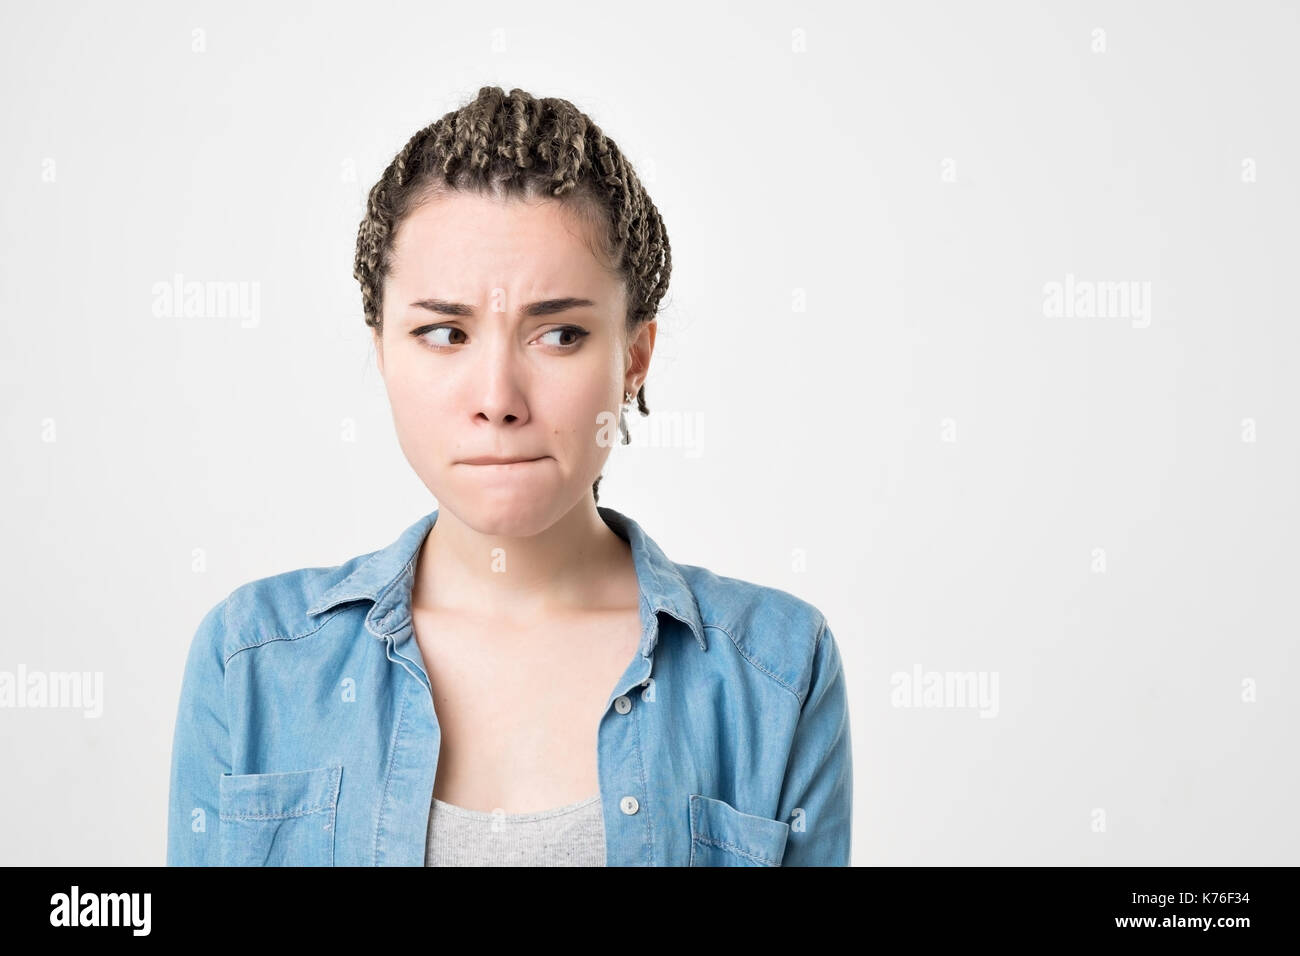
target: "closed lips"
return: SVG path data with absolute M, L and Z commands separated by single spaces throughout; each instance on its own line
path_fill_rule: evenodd
M 476 465 L 511 464 L 540 460 L 540 458 L 503 458 L 479 457 L 465 460 L 461 463 Z

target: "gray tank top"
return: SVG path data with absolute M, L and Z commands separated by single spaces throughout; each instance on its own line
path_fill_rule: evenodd
M 426 866 L 605 866 L 605 840 L 602 805 L 598 793 L 576 803 L 537 812 L 509 814 L 469 810 L 434 798 L 431 806 L 426 847 Z

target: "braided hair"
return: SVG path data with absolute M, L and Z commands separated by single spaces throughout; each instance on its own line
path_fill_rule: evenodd
M 627 292 L 626 328 L 630 340 L 639 326 L 654 319 L 671 276 L 671 248 L 662 219 L 626 158 L 597 125 L 567 99 L 536 98 L 523 90 L 484 86 L 474 99 L 413 135 L 369 192 L 366 214 L 358 229 L 354 276 L 360 283 L 366 324 L 382 334 L 383 282 L 390 270 L 395 237 L 402 220 L 419 205 L 446 191 L 465 191 L 502 198 L 551 197 L 569 205 L 589 226 L 595 249 L 623 279 Z M 637 392 L 637 408 L 642 417 L 648 414 L 644 383 Z M 620 420 L 623 445 L 630 441 L 625 424 Z M 599 476 L 592 487 L 598 501 Z

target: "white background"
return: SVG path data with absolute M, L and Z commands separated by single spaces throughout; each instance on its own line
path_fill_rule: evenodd
M 164 853 L 169 754 L 184 656 L 202 613 L 243 582 L 299 567 L 329 565 L 384 546 L 435 503 L 400 453 L 351 270 L 364 194 L 412 133 L 492 84 L 575 101 L 619 144 L 641 174 L 668 227 L 675 262 L 636 442 L 613 450 L 600 501 L 635 518 L 673 559 L 791 591 L 824 610 L 843 650 L 852 700 L 856 864 L 1297 864 L 1296 812 L 1297 346 L 1297 12 L 1286 3 L 1009 3 L 305 4 L 5 4 L 0 62 L 0 393 L 3 415 L 0 670 L 103 672 L 104 715 L 57 709 L 0 709 L 0 863 L 160 865 Z M 914 670 L 997 674 L 999 710 L 894 707 L 891 675 Z M 154 283 L 187 280 L 258 283 L 261 319 L 155 317 Z M 1075 280 L 1150 283 L 1150 319 L 1045 315 L 1044 286 Z M 693 441 L 645 439 L 654 422 L 693 423 Z

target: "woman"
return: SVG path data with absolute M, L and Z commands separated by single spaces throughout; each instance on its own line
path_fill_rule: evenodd
M 601 470 L 611 448 L 619 400 L 647 415 L 644 385 L 672 260 L 662 219 L 618 147 L 569 102 L 483 87 L 476 99 L 413 136 L 373 188 L 358 238 L 355 270 L 402 452 L 441 506 L 411 525 L 390 546 L 331 568 L 302 569 L 245 584 L 208 612 L 198 628 L 186 666 L 173 747 L 167 857 L 169 865 L 847 865 L 851 851 L 851 751 L 845 680 L 836 643 L 821 612 L 791 594 L 671 561 L 634 520 L 597 503 Z

